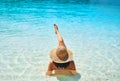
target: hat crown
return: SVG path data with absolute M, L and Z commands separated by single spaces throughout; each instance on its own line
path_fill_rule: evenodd
M 57 56 L 60 60 L 65 61 L 68 59 L 68 53 L 66 48 L 62 46 L 61 46 L 57 48 L 56 53 Z

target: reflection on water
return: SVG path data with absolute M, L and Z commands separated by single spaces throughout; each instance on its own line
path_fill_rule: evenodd
M 66 80 L 89 81 L 119 81 L 120 73 L 119 75 L 120 69 L 119 70 L 120 64 L 119 65 L 120 60 L 120 33 L 120 6 L 105 6 L 86 4 L 73 4 L 74 2 L 67 3 L 50 3 L 46 0 L 47 3 L 43 2 L 39 3 L 38 1 L 34 2 L 26 2 L 22 1 L 20 2 L 4 3 L 0 3 L 0 80 L 3 81 L 13 80 L 20 81 L 59 81 Z M 74 77 L 66 77 L 62 78 L 58 77 L 46 77 L 45 72 L 48 66 L 50 60 L 49 55 L 49 51 L 56 46 L 57 42 L 56 36 L 53 29 L 53 23 L 58 23 L 60 31 L 64 38 L 66 44 L 69 49 L 73 50 L 74 56 L 74 60 L 78 71 L 82 77 L 80 79 L 78 76 Z

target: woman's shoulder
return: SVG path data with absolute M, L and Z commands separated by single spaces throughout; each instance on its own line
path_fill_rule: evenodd
M 73 60 L 71 61 L 70 62 L 68 67 L 72 69 L 75 69 L 75 65 Z
M 49 64 L 54 64 L 54 62 L 52 61 L 50 61 Z
M 72 61 L 71 59 L 70 63 L 74 63 L 73 59 Z

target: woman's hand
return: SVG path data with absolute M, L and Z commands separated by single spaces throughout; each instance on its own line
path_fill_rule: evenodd
M 52 75 L 52 71 L 47 71 L 46 74 L 47 75 L 49 76 Z
M 71 73 L 74 75 L 78 74 L 76 70 L 71 70 Z

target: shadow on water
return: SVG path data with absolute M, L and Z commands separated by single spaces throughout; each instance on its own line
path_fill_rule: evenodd
M 60 75 L 62 76 L 57 76 L 57 80 L 60 81 L 79 81 L 81 77 L 81 76 L 78 72 L 78 74 L 74 76 L 70 75 L 72 76 L 68 75 L 62 75 L 64 76 Z

